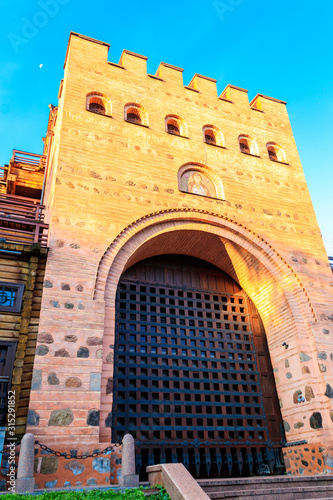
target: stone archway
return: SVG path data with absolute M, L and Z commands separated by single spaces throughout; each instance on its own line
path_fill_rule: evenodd
M 179 209 L 155 213 L 136 221 L 122 231 L 106 251 L 100 262 L 95 287 L 95 300 L 104 301 L 106 314 L 105 322 L 102 385 L 100 438 L 109 435 L 109 429 L 103 428 L 105 420 L 108 426 L 110 422 L 108 415 L 112 402 L 112 380 L 113 366 L 112 347 L 114 339 L 115 295 L 120 276 L 124 270 L 142 259 L 170 251 L 200 258 L 215 265 L 230 275 L 245 291 L 257 307 L 265 327 L 270 354 L 275 373 L 288 365 L 292 367 L 284 378 L 276 377 L 276 385 L 281 404 L 283 418 L 287 421 L 301 410 L 293 405 L 293 395 L 299 386 L 309 383 L 323 386 L 320 392 L 324 395 L 325 385 L 315 359 L 310 356 L 315 347 L 310 324 L 317 321 L 308 296 L 296 274 L 288 263 L 262 238 L 240 224 L 212 213 L 200 211 Z M 307 424 L 303 431 L 292 429 L 288 435 L 288 441 L 301 440 L 305 434 L 308 439 L 321 440 L 321 431 L 314 432 Z M 319 405 L 326 410 L 327 400 L 323 397 L 310 402 L 307 411 L 317 412 Z M 304 373 L 300 365 L 300 354 L 305 354 L 308 358 L 308 366 L 311 376 Z M 322 433 L 327 435 L 328 427 L 324 425 Z M 288 344 L 288 351 L 282 347 L 283 342 Z

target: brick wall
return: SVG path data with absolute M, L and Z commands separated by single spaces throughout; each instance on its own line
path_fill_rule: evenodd
M 332 440 L 332 388 L 333 280 L 290 125 L 285 103 L 260 95 L 250 105 L 246 90 L 229 85 L 223 99 L 218 97 L 214 80 L 197 75 L 190 85 L 184 88 L 181 69 L 162 63 L 155 76 L 147 74 L 145 57 L 124 51 L 119 65 L 107 61 L 108 45 L 71 34 L 52 145 L 46 187 L 47 220 L 50 224 L 50 247 L 42 305 L 39 345 L 48 347 L 48 352 L 34 361 L 38 387 L 31 392 L 30 409 L 39 419 L 29 428 L 43 442 L 73 447 L 84 441 L 91 449 L 110 439 L 110 418 L 112 397 L 106 386 L 113 374 L 114 298 L 117 283 L 124 268 L 145 257 L 171 251 L 200 257 L 219 266 L 239 282 L 258 308 L 265 325 L 288 441 L 305 439 L 314 443 Z M 181 192 L 178 186 L 178 171 L 187 164 L 193 164 L 215 182 L 217 199 Z M 112 106 L 112 117 L 86 111 L 86 94 L 99 91 Z M 147 109 L 149 128 L 124 122 L 124 109 L 127 103 L 136 103 Z M 187 124 L 188 138 L 170 135 L 165 130 L 165 115 L 180 116 Z M 212 124 L 223 133 L 225 149 L 203 143 L 202 127 Z M 257 143 L 258 156 L 241 154 L 238 142 L 239 135 L 247 135 Z M 285 150 L 287 163 L 269 161 L 266 144 L 274 142 Z M 294 394 L 301 390 L 306 397 L 304 404 L 295 403 Z M 213 245 L 207 245 L 208 235 L 214 236 Z M 282 347 L 283 340 L 289 344 L 288 350 Z

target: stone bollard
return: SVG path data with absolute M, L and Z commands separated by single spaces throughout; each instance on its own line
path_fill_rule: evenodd
M 118 482 L 119 486 L 124 487 L 139 487 L 139 476 L 135 474 L 135 445 L 133 435 L 127 434 L 123 437 L 122 444 L 122 462 L 121 475 Z
M 17 476 L 15 488 L 15 493 L 23 493 L 30 492 L 34 491 L 34 487 L 35 483 L 34 478 L 34 468 L 35 446 L 34 437 L 32 433 L 28 433 L 24 435 L 22 440 L 21 445 L 19 456 L 19 460 Z

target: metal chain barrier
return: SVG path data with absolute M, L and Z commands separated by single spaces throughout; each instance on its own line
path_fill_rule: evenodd
M 95 452 L 91 454 L 86 454 L 78 455 L 73 453 L 61 452 L 53 450 L 45 445 L 36 440 L 35 443 L 37 445 L 43 450 L 58 457 L 62 457 L 69 460 L 70 459 L 85 459 L 93 457 L 94 458 L 100 455 L 107 454 L 107 453 L 115 451 L 116 448 L 120 447 L 121 443 L 122 442 L 117 442 L 108 447 L 101 451 Z

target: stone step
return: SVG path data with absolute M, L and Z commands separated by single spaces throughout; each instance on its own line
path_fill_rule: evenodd
M 212 500 L 307 500 L 321 499 L 324 500 L 333 500 L 333 488 L 330 486 L 295 487 L 291 486 L 287 489 L 274 488 L 270 490 L 266 489 L 262 490 L 257 489 L 251 490 L 226 491 L 224 492 L 220 491 L 216 492 L 206 492 Z
M 220 491 L 224 492 L 254 490 L 254 489 L 263 490 L 279 489 L 280 490 L 289 489 L 292 487 L 315 487 L 324 486 L 332 488 L 333 492 L 333 477 L 320 475 L 321 476 L 285 476 L 254 477 L 244 478 L 220 479 L 199 480 L 198 482 L 208 495 L 209 492 L 216 492 Z

